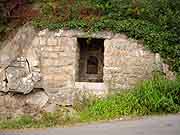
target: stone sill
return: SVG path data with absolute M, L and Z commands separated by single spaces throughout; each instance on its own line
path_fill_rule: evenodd
M 86 91 L 92 93 L 96 95 L 105 95 L 108 91 L 108 89 L 106 85 L 104 84 L 106 83 L 101 83 L 87 82 L 75 82 L 75 88 L 81 90 L 81 91 L 85 91 L 86 93 Z

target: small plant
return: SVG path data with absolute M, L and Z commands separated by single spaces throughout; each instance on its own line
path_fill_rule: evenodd
M 76 94 L 74 100 L 73 108 L 77 111 L 80 112 L 84 110 L 84 109 L 89 107 L 91 105 L 95 103 L 98 99 L 99 98 L 94 95 L 87 92 L 79 92 L 77 93 Z
M 29 116 L 21 116 L 23 117 L 19 117 L 15 119 L 11 120 L 5 120 L 0 122 L 0 129 L 6 129 L 7 128 L 12 129 L 25 128 L 32 127 L 33 123 L 33 118 Z

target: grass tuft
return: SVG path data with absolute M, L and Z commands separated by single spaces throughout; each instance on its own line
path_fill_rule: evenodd
M 179 80 L 174 80 L 174 81 L 163 79 L 165 78 L 159 78 L 157 79 L 145 81 L 140 85 L 133 89 L 125 92 L 112 95 L 106 98 L 107 99 L 98 100 L 93 104 L 80 113 L 80 117 L 81 121 L 85 121 L 110 119 L 117 118 L 125 116 L 139 116 L 157 114 L 176 113 L 180 111 L 180 85 Z

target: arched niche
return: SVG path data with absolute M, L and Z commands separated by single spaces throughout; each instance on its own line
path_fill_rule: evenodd
M 97 57 L 93 56 L 89 56 L 87 60 L 87 74 L 98 74 L 98 61 Z

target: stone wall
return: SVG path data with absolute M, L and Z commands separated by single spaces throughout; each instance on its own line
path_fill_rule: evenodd
M 32 42 L 36 34 L 35 30 L 30 26 L 26 25 L 20 29 L 19 30 L 13 39 L 5 42 L 6 43 L 7 43 L 0 51 L 0 91 L 6 92 L 10 91 L 15 92 L 22 93 L 26 94 L 30 92 L 34 89 L 34 85 L 40 80 L 40 72 L 39 70 L 34 72 L 31 68 L 32 68 L 32 64 L 31 66 L 30 64 L 35 62 L 34 59 L 29 59 L 29 57 L 33 58 L 32 53 L 27 53 L 27 50 L 31 50 L 33 51 L 34 50 L 30 47 L 33 46 L 33 42 Z M 27 57 L 25 56 L 28 55 Z
M 151 78 L 153 71 L 158 69 L 163 71 L 173 78 L 173 73 L 167 69 L 167 65 L 164 65 L 158 54 L 154 54 L 144 48 L 142 44 L 135 40 L 129 38 L 122 34 L 115 34 L 108 32 L 103 32 L 90 34 L 79 31 L 66 30 L 52 31 L 44 30 L 36 33 L 31 27 L 26 27 L 21 29 L 13 39 L 1 50 L 0 57 L 0 91 L 6 92 L 10 91 L 27 94 L 31 92 L 35 88 L 42 88 L 48 96 L 50 101 L 57 104 L 71 105 L 73 103 L 74 97 L 79 91 L 83 91 L 86 93 L 93 93 L 99 95 L 104 94 L 113 89 L 123 89 L 132 87 L 142 80 Z M 103 83 L 77 82 L 81 70 L 79 68 L 80 50 L 77 39 L 80 38 L 89 38 L 104 39 L 104 56 L 103 79 Z
M 11 64 L 20 54 L 21 56 L 24 51 L 25 50 L 31 45 L 32 41 L 34 38 L 36 34 L 34 28 L 33 30 L 32 26 L 26 25 L 24 26 L 18 30 L 17 34 L 15 35 L 13 39 L 10 39 L 1 44 L 0 55 L 0 69 L 5 68 L 10 64 Z
M 143 45 L 132 39 L 128 39 L 128 37 L 124 35 L 120 35 L 116 34 L 112 39 L 107 39 L 104 44 L 105 48 L 104 57 L 104 82 L 107 83 L 109 88 L 112 89 L 124 88 L 128 88 L 135 85 L 136 84 L 141 80 L 150 79 L 151 76 L 153 71 L 156 70 L 155 67 L 156 63 L 155 54 L 152 53 L 144 48 Z
M 75 66 L 76 48 L 77 42 L 76 38 L 72 38 L 66 37 L 61 38 L 53 37 L 53 35 L 50 35 L 41 47 L 42 52 L 41 53 L 41 60 L 40 58 L 41 63 L 40 68 L 41 68 L 42 82 L 43 88 L 47 90 L 47 92 L 51 94 L 52 93 L 59 91 L 59 88 L 63 88 L 72 87 L 73 83 L 74 81 L 75 83 L 75 78 L 74 74 Z M 40 43 L 41 41 L 43 39 L 40 39 Z

